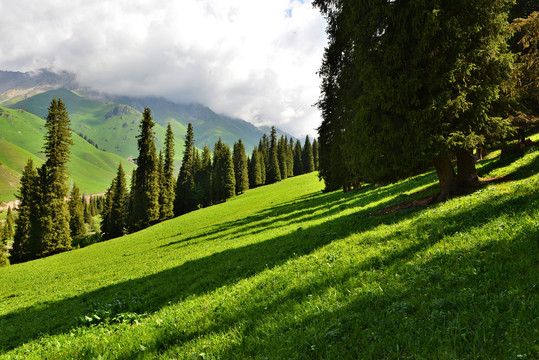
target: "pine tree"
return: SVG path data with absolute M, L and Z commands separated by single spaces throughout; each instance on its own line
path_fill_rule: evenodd
M 195 180 L 194 182 L 195 170 L 195 159 L 194 134 L 192 124 L 189 122 L 185 139 L 185 147 L 181 166 L 176 185 L 176 197 L 174 207 L 174 211 L 176 216 L 195 210 L 196 206 L 194 198 Z
M 134 183 L 132 186 L 133 202 L 131 209 L 131 222 L 130 227 L 133 231 L 137 231 L 147 227 L 158 221 L 160 213 L 159 199 L 158 168 L 158 159 L 155 146 L 153 128 L 155 124 L 152 118 L 150 109 L 145 107 L 140 127 L 140 133 L 137 138 L 138 144 L 139 155 L 137 159 L 137 167 L 135 172 Z
M 175 153 L 174 148 L 174 136 L 170 122 L 167 127 L 165 142 L 165 150 L 163 168 L 163 176 L 164 176 L 162 188 L 161 201 L 161 212 L 160 216 L 161 220 L 171 219 L 174 215 L 174 204 L 176 193 L 176 185 L 174 175 L 174 157 Z
M 212 166 L 211 149 L 206 145 L 204 145 L 201 161 L 200 170 L 197 172 L 195 181 L 196 185 L 199 190 L 200 194 L 201 204 L 203 206 L 210 206 L 212 199 L 212 173 L 213 171 Z
M 111 185 L 107 190 L 105 194 L 104 208 L 101 214 L 101 218 L 102 218 L 100 226 L 101 232 L 104 239 L 108 239 L 112 238 L 112 220 L 113 202 L 113 198 L 116 191 L 115 190 L 116 182 L 113 178 Z
M 509 125 L 507 120 L 492 115 L 492 107 L 499 98 L 502 84 L 509 76 L 511 68 L 511 57 L 507 48 L 507 13 L 512 0 L 397 1 L 372 3 L 367 1 L 315 0 L 313 4 L 319 7 L 328 20 L 329 43 L 319 72 L 322 78 L 322 95 L 319 104 L 324 120 L 319 130 L 320 150 L 320 167 L 326 166 L 326 148 L 342 152 L 350 176 L 372 182 L 387 181 L 410 175 L 434 163 L 441 190 L 438 200 L 444 199 L 458 191 L 459 187 L 474 186 L 478 181 L 472 149 L 483 146 L 487 140 L 505 135 Z M 453 171 L 452 156 L 457 160 L 457 174 Z
M 242 193 L 249 189 L 249 184 L 247 162 L 245 148 L 241 139 L 239 139 L 237 143 L 234 144 L 233 153 L 233 159 L 235 178 L 235 191 L 237 195 Z
M 271 134 L 271 138 L 269 151 L 268 166 L 266 170 L 266 184 L 269 184 L 277 182 L 281 180 L 281 174 L 278 159 L 277 150 L 277 135 L 275 127 L 272 126 Z
M 288 166 L 286 148 L 288 144 L 285 141 L 284 136 L 281 136 L 281 137 L 278 142 L 277 149 L 277 153 L 279 166 L 281 177 L 281 179 L 286 179 L 288 174 L 287 164 Z
M 294 152 L 294 176 L 297 176 L 303 174 L 303 170 L 302 149 L 300 142 L 297 140 L 295 145 Z
M 293 177 L 294 175 L 294 143 L 292 137 L 289 141 L 285 136 L 286 160 L 287 158 L 287 177 Z
M 87 231 L 86 226 L 84 220 L 84 206 L 80 194 L 79 188 L 74 183 L 71 191 L 68 206 L 70 214 L 70 225 L 71 237 L 74 238 L 84 235 Z
M 314 171 L 314 166 L 313 153 L 312 146 L 310 142 L 309 136 L 307 135 L 304 143 L 303 150 L 302 158 L 303 164 L 303 172 L 305 173 L 309 173 L 313 171 Z
M 13 215 L 10 207 L 9 206 L 7 212 L 6 216 L 6 220 L 3 227 L 2 232 L 2 238 L 6 241 L 13 238 L 14 234 L 14 222 Z
M 15 195 L 20 202 L 18 206 L 18 215 L 15 221 L 15 229 L 13 247 L 11 254 L 11 262 L 17 263 L 29 260 L 36 257 L 37 251 L 31 241 L 35 239 L 32 235 L 34 231 L 32 227 L 37 225 L 37 209 L 36 192 L 38 188 L 38 175 L 33 165 L 32 159 L 28 159 L 27 163 L 22 173 L 20 180 L 20 185 L 19 192 Z
M 111 238 L 119 237 L 125 234 L 127 227 L 127 218 L 128 220 L 127 209 L 128 193 L 126 184 L 125 173 L 120 162 L 114 182 L 112 196 L 110 215 L 110 224 L 109 233 Z
M 254 188 L 262 185 L 263 183 L 262 171 L 263 161 L 259 152 L 256 145 L 253 150 L 250 162 L 249 172 L 249 176 L 250 188 Z
M 222 202 L 235 195 L 235 180 L 234 167 L 229 146 L 222 142 L 220 137 L 218 141 L 215 145 L 214 151 L 213 170 L 212 176 L 213 202 L 216 203 Z
M 53 99 L 49 108 L 45 126 L 46 130 L 44 149 L 47 159 L 43 166 L 38 170 L 40 194 L 39 201 L 39 219 L 36 234 L 39 238 L 39 244 L 36 256 L 41 257 L 69 250 L 71 246 L 70 216 L 68 206 L 65 200 L 69 190 L 66 184 L 67 176 L 67 165 L 70 155 L 70 147 L 73 143 L 71 137 L 70 121 L 65 107 L 61 99 Z
M 318 151 L 319 151 L 318 147 L 318 143 L 317 139 L 314 139 L 312 146 L 313 158 L 314 166 L 314 170 L 317 171 L 318 171 L 318 159 L 319 155 Z

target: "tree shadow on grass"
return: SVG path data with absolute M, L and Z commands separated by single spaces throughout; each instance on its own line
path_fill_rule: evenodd
M 52 335 L 66 333 L 79 326 L 90 325 L 81 320 L 86 316 L 103 309 L 109 311 L 109 318 L 119 313 L 132 312 L 142 314 L 150 314 L 170 304 L 181 301 L 188 297 L 209 293 L 223 286 L 230 285 L 264 271 L 281 265 L 292 258 L 307 255 L 332 242 L 362 231 L 366 232 L 382 224 L 392 224 L 418 215 L 418 211 L 409 211 L 398 214 L 393 214 L 379 218 L 363 217 L 355 213 L 338 217 L 320 224 L 302 229 L 258 243 L 227 250 L 202 258 L 186 262 L 180 266 L 141 278 L 127 281 L 109 286 L 68 299 L 39 304 L 4 315 L 0 317 L 0 326 L 3 330 L 0 340 L 0 349 L 10 350 L 45 334 Z M 370 260 L 369 266 L 388 266 L 399 259 L 408 258 L 421 249 L 438 241 L 445 235 L 475 227 L 478 221 L 487 221 L 486 215 L 491 216 L 508 211 L 521 211 L 534 198 L 527 195 L 515 197 L 505 194 L 488 203 L 482 203 L 472 208 L 445 214 L 438 214 L 428 221 L 413 228 L 413 231 L 430 234 L 427 242 L 418 243 L 397 253 Z M 334 200 L 338 203 L 342 198 L 334 195 Z M 440 220 L 444 222 L 443 228 L 438 229 Z
M 440 234 L 433 233 L 425 240 L 410 243 L 403 247 L 365 258 L 349 267 L 337 276 L 318 276 L 311 282 L 287 288 L 263 301 L 237 300 L 242 306 L 219 311 L 209 311 L 201 325 L 186 332 L 165 326 L 152 343 L 145 344 L 150 352 L 156 355 L 174 356 L 173 347 L 212 334 L 225 334 L 233 330 L 243 341 L 230 347 L 209 355 L 218 358 L 361 358 L 396 358 L 417 355 L 427 358 L 479 358 L 492 358 L 499 354 L 512 355 L 510 345 L 520 348 L 521 353 L 532 351 L 534 344 L 534 330 L 525 324 L 532 310 L 517 306 L 522 295 L 530 296 L 534 286 L 533 261 L 515 263 L 519 258 L 538 251 L 539 229 L 522 230 L 512 235 L 511 240 L 496 244 L 489 243 L 464 249 L 435 254 L 429 259 L 410 266 L 410 261 L 441 240 Z M 301 308 L 308 308 L 310 299 L 322 296 L 330 289 L 338 288 L 344 294 L 344 288 L 355 290 L 349 280 L 363 273 L 370 273 L 380 285 L 379 290 L 360 291 L 344 306 L 311 313 L 311 315 L 283 316 L 282 310 L 288 303 L 294 312 Z M 452 234 L 455 224 L 464 223 L 458 230 L 464 232 L 475 223 L 461 221 L 471 215 L 483 222 L 505 213 L 507 208 L 527 201 L 525 196 L 516 199 L 507 199 L 491 206 L 482 205 L 449 217 L 450 225 L 442 232 Z M 410 233 L 429 233 L 435 223 L 422 222 L 410 227 Z M 499 324 L 506 321 L 514 321 L 504 329 L 520 334 L 512 337 L 505 334 L 505 343 L 500 343 Z M 121 359 L 132 359 L 141 354 L 138 348 L 129 350 Z M 280 326 L 267 332 L 266 323 L 281 317 Z M 386 277 L 386 271 L 391 268 L 391 273 L 399 273 L 400 277 Z M 259 298 L 262 294 L 248 293 L 249 297 Z
M 188 246 L 193 240 L 196 244 L 199 239 L 204 242 L 224 239 L 230 236 L 234 238 L 248 235 L 253 236 L 272 229 L 280 228 L 284 224 L 296 224 L 300 227 L 307 222 L 331 217 L 349 208 L 365 208 L 355 213 L 359 217 L 369 215 L 385 207 L 401 202 L 405 199 L 416 196 L 417 194 L 406 195 L 406 193 L 432 182 L 433 173 L 419 175 L 409 181 L 379 187 L 373 184 L 367 184 L 360 189 L 352 192 L 344 193 L 340 192 L 307 194 L 296 200 L 275 206 L 261 211 L 253 215 L 218 225 L 211 230 L 197 235 L 179 239 L 160 246 L 162 247 L 179 246 Z M 376 206 L 366 208 L 368 205 L 379 202 Z M 390 194 L 396 194 L 393 198 Z

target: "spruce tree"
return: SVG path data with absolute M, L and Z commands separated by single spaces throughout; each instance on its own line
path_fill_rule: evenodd
M 314 139 L 312 146 L 313 158 L 314 166 L 314 170 L 317 171 L 318 171 L 318 159 L 319 155 L 318 151 L 319 151 L 318 147 L 318 143 L 317 139 Z
M 174 211 L 176 216 L 189 212 L 196 209 L 196 205 L 194 200 L 195 178 L 194 180 L 195 172 L 195 162 L 194 131 L 191 123 L 189 122 L 185 139 L 185 147 L 181 166 L 176 185 L 176 194 L 174 207 Z
M 13 215 L 10 207 L 9 206 L 7 212 L 6 216 L 6 220 L 4 224 L 2 232 L 2 236 L 4 240 L 12 239 L 14 235 L 14 222 Z
M 161 212 L 160 216 L 161 220 L 171 219 L 174 215 L 174 204 L 176 193 L 176 184 L 174 174 L 174 157 L 175 153 L 174 146 L 174 136 L 170 122 L 167 127 L 165 142 L 165 148 L 163 168 L 163 181 L 161 199 Z
M 159 220 L 160 211 L 159 200 L 158 167 L 159 167 L 154 138 L 153 128 L 155 124 L 152 118 L 150 109 L 146 107 L 143 113 L 143 117 L 140 126 L 140 133 L 137 138 L 138 144 L 139 155 L 137 159 L 137 166 L 132 187 L 133 196 L 131 210 L 131 222 L 130 227 L 134 232 L 145 228 L 153 224 Z
M 289 143 L 285 142 L 284 136 L 281 136 L 281 137 L 278 142 L 277 149 L 278 160 L 281 177 L 281 179 L 286 179 L 288 175 L 288 168 L 287 153 L 286 148 L 288 144 Z
M 289 141 L 285 136 L 285 141 L 287 165 L 287 177 L 293 177 L 294 175 L 294 143 L 292 137 Z
M 303 150 L 302 158 L 303 164 L 303 172 L 305 173 L 309 173 L 313 171 L 314 171 L 314 166 L 313 153 L 312 146 L 310 142 L 309 136 L 307 135 L 304 143 Z
M 235 178 L 235 191 L 237 195 L 242 193 L 249 189 L 248 169 L 247 164 L 247 160 L 245 150 L 245 148 L 241 139 L 240 139 L 234 144 L 233 153 L 233 159 Z
M 22 173 L 20 180 L 19 192 L 15 195 L 20 202 L 18 206 L 18 215 L 15 221 L 15 229 L 13 247 L 11 254 L 11 262 L 17 263 L 29 260 L 37 256 L 37 249 L 34 249 L 35 245 L 31 243 L 35 238 L 31 237 L 34 231 L 33 227 L 37 225 L 37 196 L 36 192 L 38 187 L 38 175 L 33 165 L 32 159 L 28 159 L 27 163 Z
M 235 195 L 235 180 L 234 167 L 229 146 L 222 142 L 220 137 L 218 141 L 215 145 L 213 165 L 212 182 L 213 198 L 213 202 L 216 203 L 222 202 Z
M 68 206 L 70 214 L 70 225 L 71 237 L 74 238 L 84 235 L 87 231 L 86 226 L 84 220 L 84 206 L 81 198 L 79 189 L 75 183 L 73 186 L 68 203 Z
M 334 156 L 326 160 L 325 156 L 328 146 L 334 153 L 342 150 L 350 176 L 372 182 L 393 180 L 421 170 L 430 164 L 435 165 L 441 190 L 438 199 L 444 199 L 458 191 L 460 187 L 474 186 L 478 181 L 472 149 L 483 146 L 487 140 L 503 136 L 510 126 L 507 120 L 492 115 L 493 106 L 500 96 L 502 84 L 509 76 L 512 62 L 506 43 L 508 33 L 506 17 L 512 0 L 396 1 L 373 2 L 365 0 L 315 0 L 313 4 L 319 8 L 328 20 L 329 43 L 319 73 L 322 78 L 322 95 L 319 104 L 324 120 L 319 130 L 321 172 Z M 455 156 L 458 170 L 456 175 L 450 160 Z
M 66 184 L 67 176 L 67 165 L 70 155 L 70 147 L 73 143 L 71 137 L 70 121 L 65 106 L 61 100 L 53 99 L 49 108 L 45 126 L 47 132 L 45 136 L 44 152 L 48 159 L 38 171 L 40 192 L 39 201 L 39 218 L 37 230 L 35 236 L 40 237 L 36 240 L 39 244 L 36 256 L 41 257 L 69 250 L 71 246 L 70 214 L 68 206 L 65 200 L 69 190 Z
M 198 188 L 199 188 L 200 194 L 202 200 L 201 205 L 204 206 L 210 206 L 212 199 L 212 163 L 211 152 L 210 148 L 206 145 L 204 145 L 201 161 L 201 166 L 199 171 L 197 172 L 195 181 Z
M 116 182 L 113 178 L 111 185 L 107 190 L 105 194 L 105 198 L 103 210 L 101 214 L 101 221 L 100 228 L 104 239 L 108 239 L 112 238 L 112 221 L 113 201 L 114 195 L 116 191 L 115 190 Z
M 250 188 L 254 188 L 262 185 L 263 183 L 262 171 L 263 161 L 258 150 L 256 145 L 253 150 L 250 162 L 249 172 L 249 176 Z
M 127 227 L 127 218 L 128 220 L 127 209 L 128 193 L 126 183 L 125 174 L 122 166 L 120 162 L 114 182 L 112 195 L 110 215 L 109 234 L 111 238 L 119 237 L 125 234 Z
M 299 140 L 297 140 L 295 145 L 294 152 L 294 176 L 297 176 L 303 174 L 302 148 Z
M 266 184 L 269 184 L 277 182 L 281 180 L 281 175 L 278 158 L 277 151 L 278 151 L 277 146 L 277 135 L 275 127 L 272 126 L 271 133 L 271 138 L 269 152 L 268 165 L 266 171 Z

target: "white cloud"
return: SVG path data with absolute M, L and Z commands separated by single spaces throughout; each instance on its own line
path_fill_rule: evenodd
M 177 102 L 199 102 L 209 106 L 216 111 L 243 118 L 258 124 L 276 125 L 297 135 L 315 134 L 314 129 L 320 124 L 320 115 L 312 105 L 318 98 L 320 82 L 316 72 L 320 64 L 326 40 L 324 20 L 308 1 L 292 0 L 189 0 L 164 2 L 147 0 L 90 1 L 84 0 L 42 0 L 38 3 L 30 0 L 0 0 L 0 12 L 4 15 L 0 30 L 0 69 L 26 71 L 45 67 L 77 73 L 80 82 L 106 92 L 134 95 L 158 95 Z

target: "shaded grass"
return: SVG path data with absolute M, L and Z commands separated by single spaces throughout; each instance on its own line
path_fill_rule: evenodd
M 0 328 L 4 329 L 0 344 L 5 357 L 66 358 L 269 358 L 273 359 L 334 358 L 352 359 L 361 358 L 537 358 L 537 292 L 539 220 L 539 178 L 536 165 L 539 151 L 500 167 L 483 167 L 482 171 L 504 175 L 512 173 L 511 181 L 487 186 L 473 194 L 423 209 L 412 209 L 374 218 L 371 214 L 429 186 L 436 180 L 432 173 L 395 184 L 378 187 L 371 185 L 352 193 L 323 193 L 313 173 L 249 192 L 229 202 L 192 213 L 129 236 L 33 262 L 0 269 Z

